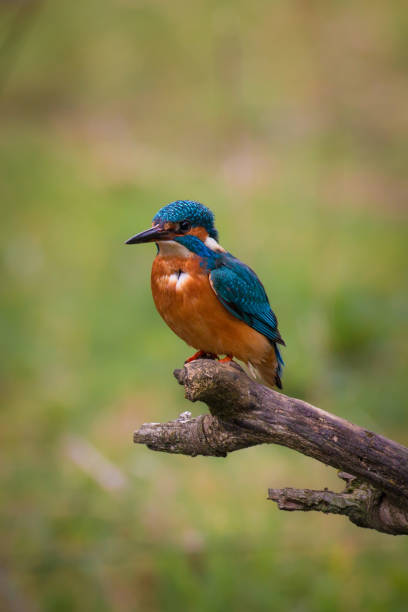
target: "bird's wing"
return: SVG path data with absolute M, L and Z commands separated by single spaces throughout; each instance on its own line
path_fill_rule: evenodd
M 285 344 L 278 329 L 277 319 L 271 308 L 263 285 L 253 270 L 228 253 L 222 259 L 217 267 L 210 272 L 210 283 L 218 298 L 231 314 L 246 323 L 251 327 L 265 336 L 273 343 Z

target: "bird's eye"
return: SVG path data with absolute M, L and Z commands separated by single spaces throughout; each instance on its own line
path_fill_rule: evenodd
M 191 228 L 191 224 L 188 220 L 184 220 L 179 223 L 179 227 L 181 231 L 186 232 Z

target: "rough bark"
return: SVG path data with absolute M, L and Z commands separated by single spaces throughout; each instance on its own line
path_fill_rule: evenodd
M 145 423 L 134 435 L 134 442 L 146 444 L 152 450 L 189 455 L 224 456 L 229 452 L 258 444 L 273 443 L 285 446 L 346 472 L 347 487 L 342 493 L 289 489 L 269 489 L 269 499 L 276 501 L 282 510 L 315 510 L 345 515 L 357 525 L 392 534 L 408 534 L 408 448 L 302 401 L 277 392 L 255 382 L 235 362 L 225 363 L 204 359 L 193 362 L 174 372 L 176 378 L 185 389 L 185 397 L 193 402 L 204 401 L 212 413 L 192 418 L 190 412 L 185 412 L 177 419 L 168 423 Z

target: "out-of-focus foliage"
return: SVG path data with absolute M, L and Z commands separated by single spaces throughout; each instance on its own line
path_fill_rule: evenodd
M 124 247 L 124 239 L 145 228 L 160 205 L 177 198 L 197 198 L 215 209 L 222 244 L 253 267 L 264 281 L 287 343 L 283 390 L 408 444 L 407 389 L 408 336 L 407 257 L 407 11 L 403 2 L 182 2 L 110 0 L 76 2 L 0 3 L 1 329 L 0 604 L 6 610 L 216 611 L 220 610 L 405 611 L 408 602 L 407 541 L 356 528 L 340 517 L 280 513 L 265 499 L 267 486 L 338 487 L 334 471 L 282 448 L 253 448 L 221 460 L 162 456 L 132 445 L 131 432 L 144 421 L 173 418 L 188 407 L 170 373 L 192 352 L 168 330 L 155 311 L 148 286 L 153 246 Z

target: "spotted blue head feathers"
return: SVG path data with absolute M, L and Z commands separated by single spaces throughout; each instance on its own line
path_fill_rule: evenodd
M 191 200 L 177 200 L 161 208 L 153 218 L 153 223 L 161 223 L 165 222 L 180 223 L 184 221 L 188 221 L 192 227 L 202 227 L 206 229 L 210 237 L 218 241 L 218 233 L 214 224 L 214 215 L 211 210 L 199 202 Z

